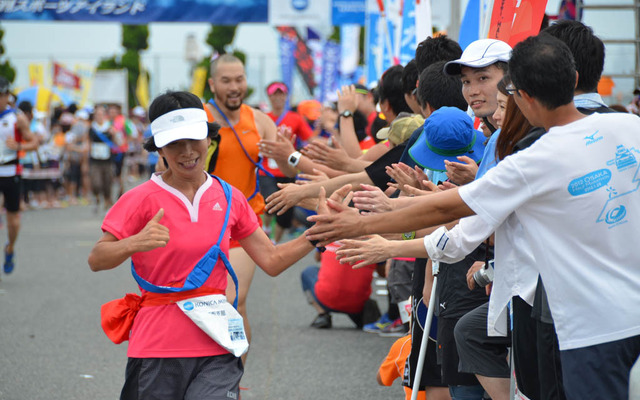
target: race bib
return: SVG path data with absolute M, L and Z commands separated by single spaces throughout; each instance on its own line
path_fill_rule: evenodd
M 268 162 L 268 167 L 271 169 L 277 169 L 279 168 L 277 163 L 276 160 L 275 160 L 271 158 L 267 158 Z
M 226 296 L 220 294 L 197 297 L 180 301 L 176 303 L 183 312 L 201 329 L 216 342 L 235 356 L 239 357 L 248 350 L 249 344 L 245 334 L 242 317 L 232 305 L 228 303 Z
M 110 159 L 111 155 L 111 151 L 109 146 L 105 143 L 92 143 L 90 151 L 91 155 L 91 158 L 98 160 L 106 160 Z

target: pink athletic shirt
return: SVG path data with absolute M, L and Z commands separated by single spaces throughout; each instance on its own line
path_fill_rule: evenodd
M 108 212 L 102 224 L 102 230 L 110 233 L 120 240 L 138 233 L 160 209 L 164 208 L 164 215 L 160 222 L 169 229 L 170 239 L 166 247 L 138 253 L 132 256 L 137 273 L 146 280 L 156 285 L 181 286 L 195 265 L 216 242 L 223 224 L 227 204 L 222 187 L 218 181 L 208 176 L 206 181 L 197 191 L 193 204 L 180 192 L 164 182 L 160 174 L 154 174 L 150 180 L 125 193 Z M 165 358 L 210 356 L 228 353 L 199 328 L 174 304 L 160 306 L 142 307 L 135 318 L 129 341 L 128 358 Z M 253 233 L 259 227 L 257 218 L 244 196 L 239 190 L 232 188 L 232 205 L 226 232 L 220 246 L 223 252 L 228 256 L 229 238 L 242 239 Z M 225 290 L 227 281 L 227 272 L 223 262 L 219 260 L 204 286 Z

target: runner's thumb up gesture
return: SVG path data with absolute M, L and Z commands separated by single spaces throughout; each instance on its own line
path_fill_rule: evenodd
M 161 220 L 164 216 L 164 209 L 161 208 L 147 223 L 143 229 L 135 236 L 137 251 L 143 252 L 152 250 L 161 247 L 165 247 L 169 240 L 169 229 L 160 223 Z

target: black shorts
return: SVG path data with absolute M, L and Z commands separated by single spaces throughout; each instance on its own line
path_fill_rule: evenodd
M 442 382 L 448 385 L 454 385 L 469 386 L 480 385 L 474 374 L 458 372 L 459 362 L 459 358 L 454 335 L 454 329 L 459 319 L 457 318 L 438 318 L 437 349 L 438 361 L 441 366 Z
M 81 185 L 81 175 L 82 177 L 81 168 L 81 164 L 77 163 L 71 162 L 68 166 L 64 173 L 64 177 L 68 182 L 75 183 L 78 185 Z
M 393 259 L 387 278 L 389 294 L 392 302 L 397 304 L 398 303 L 408 300 L 412 293 L 412 278 L 414 269 L 415 261 L 401 260 Z
M 12 212 L 14 213 L 20 211 L 21 187 L 21 176 L 13 176 L 11 177 L 0 177 L 0 191 L 4 196 L 4 206 L 7 212 Z
M 181 399 L 188 400 L 210 399 L 215 400 L 239 399 L 239 383 L 243 373 L 243 367 L 241 359 L 229 354 L 216 356 L 189 358 L 129 358 L 126 369 L 126 378 L 121 394 L 120 400 L 164 399 L 169 400 Z
M 536 399 L 541 398 L 540 393 L 541 386 L 538 371 L 538 356 L 540 353 L 536 345 L 537 333 L 537 321 L 531 316 L 533 308 L 517 295 L 512 298 L 512 312 L 513 316 L 512 337 L 513 362 L 516 375 L 516 380 L 519 391 L 530 399 Z
M 581 348 L 560 351 L 565 393 L 568 400 L 596 399 L 629 399 L 630 376 L 631 369 L 640 356 L 640 335 L 633 337 Z
M 436 346 L 436 342 L 430 337 L 427 341 L 426 355 L 420 382 L 420 390 L 424 390 L 425 387 L 446 387 L 447 385 L 442 383 L 440 367 L 437 362 Z M 407 360 L 403 382 L 403 386 L 413 387 L 415 375 L 423 333 L 421 326 L 415 319 L 418 312 L 413 312 L 411 316 L 412 320 L 412 342 L 411 353 Z M 413 286 L 412 291 L 414 298 L 414 304 L 419 301 L 422 301 L 422 291 L 425 275 L 426 259 L 417 259 L 414 267 Z
M 511 332 L 505 337 L 488 336 L 487 325 L 488 302 L 464 315 L 458 322 L 454 330 L 455 340 L 460 360 L 459 371 L 476 374 L 488 377 L 505 378 L 510 378 L 510 367 L 507 361 L 508 349 L 511 345 Z

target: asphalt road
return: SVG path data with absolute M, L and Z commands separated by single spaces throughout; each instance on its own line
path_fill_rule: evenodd
M 101 234 L 99 227 L 104 213 L 95 216 L 90 206 L 76 206 L 63 209 L 23 212 L 23 226 L 17 246 L 16 270 L 9 276 L 3 275 L 0 284 L 0 400 L 75 399 L 118 399 L 123 382 L 126 359 L 126 345 L 113 345 L 100 329 L 99 314 L 101 304 L 137 290 L 126 263 L 114 270 L 96 273 L 90 271 L 86 261 L 90 248 Z M 259 270 L 254 280 L 248 302 L 253 338 L 242 386 L 248 389 L 242 392 L 242 399 L 337 399 L 364 398 L 369 400 L 403 398 L 403 392 L 398 380 L 392 388 L 379 387 L 375 381 L 377 368 L 394 340 L 354 329 L 353 323 L 345 316 L 334 315 L 334 328 L 330 330 L 316 330 L 308 326 L 316 314 L 305 300 L 300 287 L 299 276 L 304 267 L 314 263 L 310 255 L 278 277 L 270 278 Z M 0 237 L 6 237 L 6 227 L 0 228 Z M 383 309 L 385 299 L 377 298 Z

